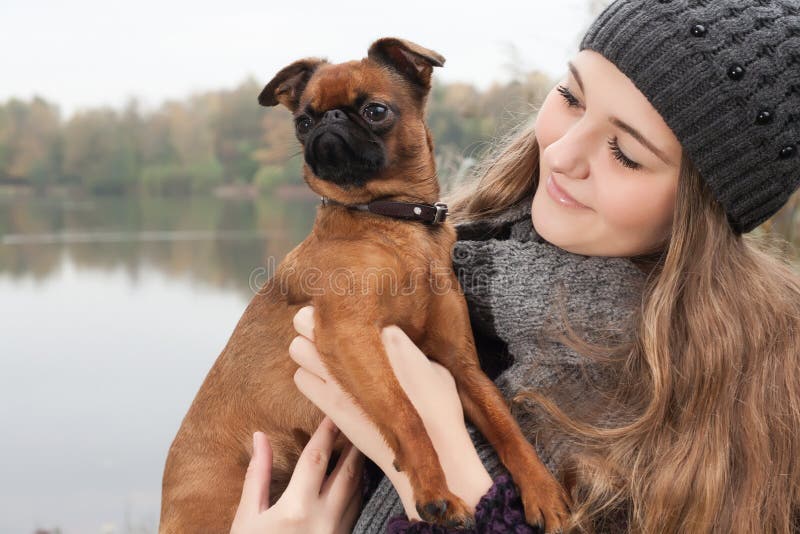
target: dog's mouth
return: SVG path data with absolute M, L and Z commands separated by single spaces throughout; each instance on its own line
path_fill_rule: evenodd
M 312 137 L 307 140 L 304 152 L 305 160 L 315 175 L 321 179 L 343 186 L 362 186 L 379 172 L 385 164 L 385 159 L 383 143 L 355 134 L 347 129 L 337 125 L 332 125 L 325 128 L 319 128 Z

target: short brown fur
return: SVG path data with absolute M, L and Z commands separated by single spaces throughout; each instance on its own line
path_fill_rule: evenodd
M 421 515 L 425 520 L 462 525 L 471 524 L 469 509 L 447 487 L 436 453 L 419 417 L 392 372 L 380 336 L 382 327 L 397 324 L 426 354 L 453 372 L 466 415 L 493 445 L 521 488 L 528 521 L 554 531 L 566 522 L 567 498 L 520 432 L 500 393 L 479 367 L 465 301 L 452 267 L 450 254 L 457 235 L 450 223 L 428 226 L 330 205 L 319 207 L 311 234 L 284 258 L 265 287 L 255 295 L 198 392 L 168 453 L 163 482 L 160 533 L 214 533 L 229 532 L 252 451 L 251 436 L 255 430 L 266 431 L 273 448 L 272 501 L 284 490 L 300 452 L 324 415 L 296 389 L 292 378 L 298 366 L 288 357 L 288 347 L 295 334 L 291 320 L 302 305 L 315 305 L 315 342 L 331 375 L 357 400 L 395 453 L 397 468 L 407 471 Z M 361 187 L 342 187 L 315 175 L 306 163 L 303 177 L 314 192 L 344 203 L 365 203 L 377 198 L 433 204 L 439 197 L 431 136 L 424 122 L 424 106 L 432 69 L 445 61 L 440 55 L 400 39 L 382 39 L 373 44 L 368 58 L 336 65 L 317 59 L 302 60 L 282 70 L 258 98 L 265 105 L 283 104 L 296 114 L 310 106 L 318 112 L 348 106 L 367 90 L 371 98 L 391 100 L 401 114 L 390 134 L 384 137 L 387 164 Z M 430 512 L 424 506 L 444 500 L 445 510 Z M 396 287 L 387 287 L 380 273 L 391 273 Z M 342 278 L 326 276 L 338 272 L 348 273 Z M 314 272 L 324 275 L 311 283 Z

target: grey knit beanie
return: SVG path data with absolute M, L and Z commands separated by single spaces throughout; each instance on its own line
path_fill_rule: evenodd
M 581 41 L 580 50 L 590 49 L 600 53 L 630 78 L 665 120 L 727 214 L 730 225 L 738 233 L 748 232 L 779 210 L 800 184 L 800 0 L 617 0 L 607 7 L 593 23 Z

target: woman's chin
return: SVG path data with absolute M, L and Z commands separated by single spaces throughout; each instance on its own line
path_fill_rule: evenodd
M 585 222 L 577 219 L 585 216 L 589 213 L 587 209 L 584 213 L 573 213 L 574 209 L 557 205 L 548 198 L 540 203 L 535 195 L 532 206 L 532 224 L 537 234 L 550 243 L 571 252 L 580 242 L 585 241 L 586 233 L 579 230 L 585 227 Z

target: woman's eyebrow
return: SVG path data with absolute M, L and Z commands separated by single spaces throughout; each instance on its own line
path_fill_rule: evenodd
M 610 122 L 628 133 L 668 165 L 673 165 L 666 156 L 666 154 L 651 143 L 639 132 L 631 126 L 616 117 L 611 117 Z M 577 69 L 572 63 L 568 61 L 568 66 L 570 71 L 577 82 L 582 92 L 586 95 L 586 91 L 581 77 Z
M 615 117 L 611 117 L 610 120 L 611 123 L 627 132 L 647 148 L 668 165 L 672 165 L 671 163 L 664 153 L 647 140 L 642 134 L 626 123 Z
M 568 66 L 573 76 L 576 80 L 582 92 L 585 94 L 585 89 L 580 75 L 576 68 L 572 63 L 568 61 Z

